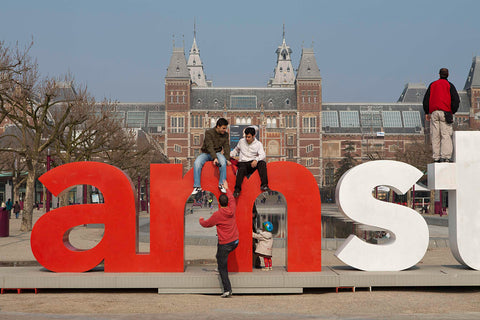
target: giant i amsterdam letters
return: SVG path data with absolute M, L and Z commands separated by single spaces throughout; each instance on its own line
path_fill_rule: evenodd
M 103 194 L 105 202 L 101 204 L 84 204 L 58 208 L 42 216 L 33 227 L 31 245 L 35 258 L 47 269 L 57 272 L 82 272 L 90 270 L 104 260 L 104 272 L 184 272 L 184 208 L 193 184 L 193 170 L 182 176 L 182 167 L 178 164 L 151 164 L 150 253 L 138 253 L 137 218 L 134 188 L 129 178 L 120 170 L 109 165 L 93 162 L 79 162 L 60 166 L 43 175 L 40 180 L 55 196 L 76 185 L 87 184 L 97 187 Z M 426 221 L 413 209 L 375 199 L 372 195 L 372 188 L 382 185 L 390 187 L 402 195 L 422 176 L 422 172 L 410 165 L 396 161 L 380 160 L 361 164 L 346 172 L 337 185 L 336 196 L 338 206 L 344 214 L 359 223 L 375 226 L 390 231 L 393 236 L 388 243 L 380 245 L 368 244 L 352 234 L 336 252 L 337 257 L 345 263 L 360 270 L 371 271 L 397 271 L 410 268 L 422 259 L 428 247 L 429 236 Z M 429 185 L 431 189 L 449 190 L 449 234 L 452 253 L 460 263 L 480 271 L 480 199 L 475 185 L 480 179 L 480 132 L 455 132 L 455 163 L 435 163 L 428 166 Z M 284 195 L 287 202 L 287 272 L 321 272 L 321 207 L 319 191 L 315 179 L 306 168 L 292 162 L 273 162 L 268 164 L 270 187 Z M 259 194 L 259 176 L 253 175 L 244 184 L 242 195 L 238 198 L 236 215 L 240 233 L 240 243 L 229 262 L 229 271 L 252 272 L 251 212 L 254 201 Z M 94 248 L 82 251 L 73 247 L 68 240 L 69 232 L 76 226 L 91 223 L 105 224 L 104 237 Z M 218 171 L 207 163 L 202 173 L 202 188 L 218 196 Z M 234 185 L 234 174 L 228 169 L 228 183 Z

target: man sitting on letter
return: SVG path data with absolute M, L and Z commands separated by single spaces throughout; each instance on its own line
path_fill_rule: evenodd
M 261 181 L 261 191 L 269 191 L 266 163 L 265 161 L 266 157 L 262 143 L 255 138 L 256 130 L 252 127 L 247 127 L 244 132 L 245 133 L 244 138 L 240 139 L 236 147 L 231 151 L 230 156 L 235 157 L 239 156 L 238 168 L 234 193 L 233 192 L 234 197 L 238 197 L 241 191 L 241 187 L 244 177 L 253 173 L 258 169 Z

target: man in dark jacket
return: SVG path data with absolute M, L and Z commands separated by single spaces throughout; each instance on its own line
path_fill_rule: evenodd
M 449 73 L 447 68 L 443 68 L 439 70 L 440 79 L 431 83 L 428 88 L 423 100 L 423 106 L 427 121 L 430 121 L 430 131 L 433 154 L 433 158 L 435 162 L 452 162 L 453 145 L 452 141 L 453 129 L 453 114 L 457 112 L 460 100 L 455 86 L 447 80 Z
M 219 201 L 221 208 L 213 214 L 210 218 L 206 220 L 202 217 L 199 218 L 199 222 L 204 228 L 216 226 L 217 230 L 218 240 L 216 259 L 217 258 L 218 269 L 221 279 L 223 287 L 223 291 L 222 298 L 227 298 L 232 296 L 232 290 L 228 275 L 228 257 L 231 252 L 237 248 L 239 241 L 239 232 L 237 227 L 235 214 L 236 208 L 236 202 L 231 191 L 229 190 L 227 180 L 224 184 L 227 194 L 223 194 L 219 197 Z
M 194 163 L 194 182 L 192 196 L 202 191 L 201 186 L 201 174 L 204 164 L 208 161 L 213 161 L 214 164 L 219 167 L 219 188 L 222 193 L 227 193 L 223 185 L 227 175 L 226 170 L 226 166 L 231 164 L 230 161 L 230 154 L 229 135 L 227 131 L 228 121 L 221 117 L 216 123 L 216 127 L 206 130 L 203 144 L 201 149 L 202 153 L 197 157 Z

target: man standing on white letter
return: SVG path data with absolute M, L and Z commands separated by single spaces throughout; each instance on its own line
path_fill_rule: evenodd
M 447 68 L 441 68 L 439 72 L 440 79 L 431 83 L 427 90 L 423 100 L 423 105 L 426 116 L 426 120 L 430 122 L 430 131 L 433 154 L 433 158 L 435 162 L 451 162 L 453 147 L 452 141 L 453 129 L 453 115 L 458 110 L 460 101 L 457 90 L 453 84 L 447 80 L 449 73 Z

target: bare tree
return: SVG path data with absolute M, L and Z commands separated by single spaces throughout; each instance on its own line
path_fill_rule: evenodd
M 39 79 L 37 63 L 30 58 L 28 54 L 29 47 L 22 51 L 17 47 L 13 50 L 0 43 L 0 77 L 1 81 L 0 94 L 0 120 L 7 120 L 19 130 L 13 135 L 3 134 L 1 139 L 10 139 L 14 141 L 8 148 L 0 148 L 0 151 L 14 152 L 23 159 L 27 170 L 25 199 L 21 230 L 28 231 L 32 229 L 32 220 L 34 200 L 34 187 L 38 172 L 39 165 L 42 163 L 45 151 L 65 129 L 71 121 L 81 121 L 83 120 L 69 117 L 70 113 L 83 106 L 87 97 L 85 89 L 78 88 L 75 96 L 63 96 L 60 89 L 63 82 L 74 83 L 68 76 L 62 82 L 52 78 Z M 53 117 L 57 107 L 62 109 L 61 116 Z
M 334 184 L 337 185 L 339 180 L 343 175 L 346 172 L 351 168 L 357 165 L 357 161 L 358 162 L 355 158 L 358 154 L 353 153 L 355 149 L 352 141 L 346 141 L 346 146 L 344 150 L 344 156 L 340 161 L 339 166 L 335 172 L 334 176 L 335 182 Z
M 84 105 L 68 116 L 73 119 L 68 123 L 63 134 L 59 134 L 54 144 L 56 163 L 60 164 L 78 161 L 92 160 L 104 162 L 118 167 L 127 172 L 132 178 L 139 177 L 143 180 L 149 176 L 149 165 L 153 162 L 166 162 L 166 158 L 150 136 L 141 130 L 128 129 L 123 126 L 123 122 L 117 115 L 116 111 L 117 103 L 105 100 L 100 103 L 96 103 L 93 98 L 82 99 Z M 60 108 L 54 115 L 55 120 L 63 114 Z M 61 205 L 67 205 L 66 198 L 61 199 Z M 90 187 L 88 193 L 92 191 Z
M 409 164 L 415 167 L 424 173 L 420 181 L 427 184 L 427 174 L 426 176 L 427 169 L 427 165 L 432 162 L 432 149 L 431 144 L 424 139 L 417 139 L 406 145 L 404 149 L 398 149 L 395 155 L 396 160 L 404 162 Z M 435 190 L 430 190 L 430 197 L 429 212 L 433 212 L 433 200 L 435 196 Z M 408 204 L 411 205 L 411 199 L 409 196 L 408 200 Z
M 13 152 L 2 152 L 0 155 L 0 170 L 3 172 L 11 172 L 12 176 L 13 198 L 13 202 L 21 200 L 19 190 L 21 185 L 23 185 L 26 181 L 26 174 L 25 176 L 26 168 L 23 159 L 19 158 L 17 154 Z

